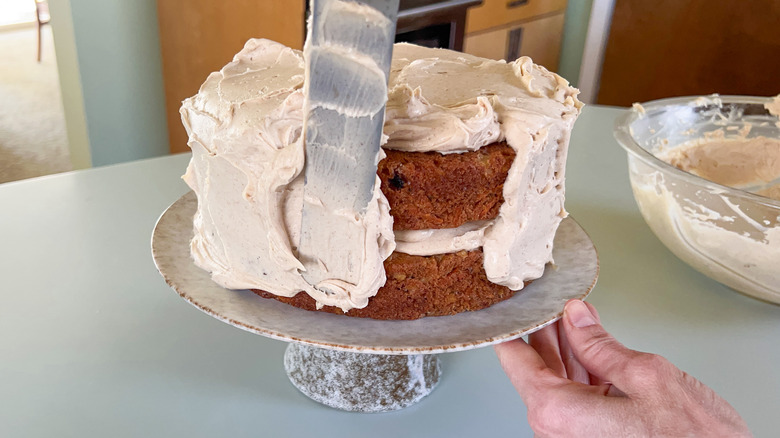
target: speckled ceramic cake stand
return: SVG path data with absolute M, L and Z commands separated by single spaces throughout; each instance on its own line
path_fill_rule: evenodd
M 351 411 L 376 412 L 400 409 L 415 403 L 433 390 L 441 373 L 436 353 L 461 351 L 491 345 L 526 335 L 558 320 L 567 300 L 586 298 L 595 284 L 599 269 L 597 253 L 589 237 L 573 219 L 567 218 L 561 223 L 554 242 L 554 265 L 548 265 L 544 275 L 511 298 L 483 310 L 442 317 L 431 317 L 410 321 L 383 321 L 302 310 L 274 300 L 262 298 L 247 290 L 227 290 L 211 281 L 209 274 L 194 265 L 189 255 L 189 242 L 192 236 L 192 220 L 198 203 L 193 193 L 188 193 L 169 207 L 159 219 L 152 237 L 152 251 L 156 266 L 168 284 L 187 301 L 207 314 L 244 330 L 290 343 L 284 357 L 285 367 L 292 383 L 307 396 L 328 406 Z

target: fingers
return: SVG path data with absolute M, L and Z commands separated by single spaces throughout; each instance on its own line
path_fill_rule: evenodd
M 502 367 L 521 397 L 527 405 L 540 398 L 546 385 L 558 383 L 563 380 L 552 372 L 538 353 L 521 339 L 517 339 L 499 344 L 494 347 Z
M 558 376 L 564 378 L 568 376 L 562 360 L 561 352 L 559 348 L 558 325 L 557 322 L 544 327 L 528 336 L 528 345 L 535 349 L 547 366 Z
M 611 389 L 607 393 L 607 395 L 614 396 L 626 396 L 620 390 L 610 384 L 612 383 L 607 380 L 602 379 L 595 375 L 589 374 L 589 384 L 599 386 L 603 385 L 607 386 Z M 590 302 L 583 301 L 590 311 L 595 318 L 598 323 L 601 324 L 600 316 L 596 308 Z M 561 328 L 565 330 L 562 323 Z
M 601 324 L 600 316 L 595 306 L 588 302 L 584 301 L 583 302 L 589 310 L 599 324 Z
M 569 347 L 565 340 L 566 333 L 560 329 L 558 324 L 552 324 L 529 336 L 530 345 L 519 339 L 496 345 L 495 349 L 500 362 L 507 375 L 527 406 L 529 422 L 538 436 L 604 436 L 601 432 L 610 431 L 611 436 L 618 436 L 625 420 L 637 417 L 631 414 L 631 399 L 606 397 L 614 387 L 607 385 L 592 386 L 588 384 L 588 374 L 576 359 L 571 359 L 569 368 L 564 368 L 561 352 L 567 357 Z M 574 374 L 578 381 L 573 381 L 561 376 L 562 372 Z M 551 368 L 557 366 L 558 372 Z
M 588 372 L 576 358 L 566 337 L 564 328 L 557 320 L 556 322 L 541 329 L 533 333 L 528 336 L 528 344 L 535 349 L 550 369 L 562 378 L 566 378 L 581 383 L 599 385 L 606 383 L 595 377 L 591 377 Z M 600 320 L 595 308 L 591 304 L 587 303 L 586 304 L 599 322 Z
M 571 382 L 565 385 L 550 388 L 545 394 L 545 399 L 534 405 L 527 406 L 529 422 L 536 436 L 567 437 L 579 436 L 586 437 L 628 436 L 626 425 L 636 420 L 638 416 L 632 400 L 624 398 L 604 397 L 607 388 L 585 385 Z M 632 436 L 642 436 L 637 434 Z
M 593 375 L 603 382 L 611 382 L 628 395 L 631 391 L 632 384 L 637 377 L 631 374 L 631 363 L 644 354 L 629 349 L 623 346 L 602 327 L 596 314 L 592 311 L 592 307 L 579 300 L 571 300 L 565 306 L 562 324 L 571 348 L 579 362 Z
M 567 337 L 566 336 L 563 324 L 556 324 L 557 330 L 557 337 L 559 344 L 560 354 L 560 358 L 563 364 L 565 371 L 565 377 L 575 382 L 586 384 L 591 384 L 591 376 L 585 368 L 576 358 Z
M 579 300 L 571 300 L 565 307 L 562 320 L 529 336 L 529 345 L 519 339 L 495 346 L 501 365 L 526 404 L 529 423 L 537 436 L 654 436 L 674 431 L 676 435 L 691 435 L 698 431 L 707 430 L 718 436 L 750 436 L 747 427 L 733 408 L 702 384 L 679 370 L 662 357 L 627 349 L 604 330 L 593 307 Z M 593 384 L 593 374 L 602 381 L 615 383 Z

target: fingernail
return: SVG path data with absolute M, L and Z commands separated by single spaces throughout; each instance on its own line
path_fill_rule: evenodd
M 597 324 L 594 316 L 583 302 L 579 300 L 572 300 L 565 306 L 564 313 L 568 320 L 574 327 L 581 328 Z

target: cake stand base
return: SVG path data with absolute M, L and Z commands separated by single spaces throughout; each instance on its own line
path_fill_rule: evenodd
M 284 364 L 288 376 L 293 385 L 305 395 L 318 402 L 334 408 L 354 412 L 382 412 L 398 410 L 415 404 L 431 392 L 439 382 L 441 373 L 438 355 L 432 354 L 391 355 L 347 352 L 294 343 L 290 343 L 285 351 Z

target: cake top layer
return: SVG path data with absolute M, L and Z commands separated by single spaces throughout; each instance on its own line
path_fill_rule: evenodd
M 533 132 L 550 121 L 565 117 L 576 117 L 582 104 L 577 98 L 578 90 L 570 86 L 566 80 L 523 57 L 510 63 L 500 60 L 491 60 L 443 49 L 434 49 L 403 43 L 395 44 L 388 88 L 387 112 L 384 132 L 388 137 L 385 148 L 413 151 L 461 152 L 474 149 L 503 139 L 496 107 L 525 113 L 524 120 L 535 125 L 526 129 Z M 268 40 L 252 38 L 224 69 L 210 75 L 195 97 L 185 100 L 184 108 L 203 112 L 219 123 L 220 131 L 255 130 L 257 120 L 272 118 L 277 120 L 276 129 L 300 128 L 301 108 L 304 79 L 304 60 L 301 52 Z M 291 94 L 300 95 L 281 105 Z
M 393 61 L 391 68 L 390 88 L 394 100 L 399 87 L 421 88 L 429 104 L 451 107 L 472 101 L 479 96 L 500 96 L 508 101 L 517 102 L 525 97 L 542 97 L 561 104 L 580 107 L 581 103 L 576 100 L 577 90 L 569 86 L 566 80 L 540 66 L 534 64 L 530 58 L 522 57 L 515 61 L 508 63 L 502 60 L 492 60 L 450 50 L 429 48 L 406 43 L 399 43 L 394 46 Z M 557 113 L 550 112 L 554 107 L 537 106 L 528 109 L 539 110 L 548 115 L 558 117 Z
M 184 179 L 199 196 L 192 251 L 196 264 L 212 272 L 212 279 L 230 289 L 258 288 L 288 297 L 305 290 L 321 304 L 348 308 L 365 306 L 386 280 L 382 263 L 396 247 L 388 204 L 377 184 L 365 223 L 366 244 L 360 284 L 349 286 L 345 294 L 325 294 L 309 286 L 299 274 L 303 268 L 295 253 L 300 223 L 300 191 L 304 161 L 302 136 L 304 67 L 302 53 L 269 40 L 253 39 L 223 69 L 210 75 L 196 96 L 183 101 L 182 120 L 189 134 L 193 157 Z M 578 92 L 559 76 L 535 64 L 526 56 L 513 62 L 488 60 L 457 52 L 397 43 L 394 49 L 384 130 L 386 148 L 410 151 L 466 152 L 504 139 L 518 153 L 504 187 L 505 203 L 498 218 L 484 229 L 485 268 L 491 281 L 519 290 L 526 279 L 538 277 L 550 258 L 551 242 L 563 211 L 563 168 L 551 168 L 554 161 L 564 162 L 568 135 L 582 105 L 577 99 Z M 554 150 L 540 151 L 549 140 L 564 145 L 560 160 Z M 511 257 L 522 252 L 522 263 Z M 517 231 L 520 223 L 529 224 L 525 230 Z M 532 173 L 524 172 L 529 167 L 538 167 Z M 538 193 L 530 196 L 531 184 Z M 537 220 L 543 214 L 552 219 Z M 537 230 L 535 224 L 548 224 Z M 534 210 L 535 203 L 544 206 Z

